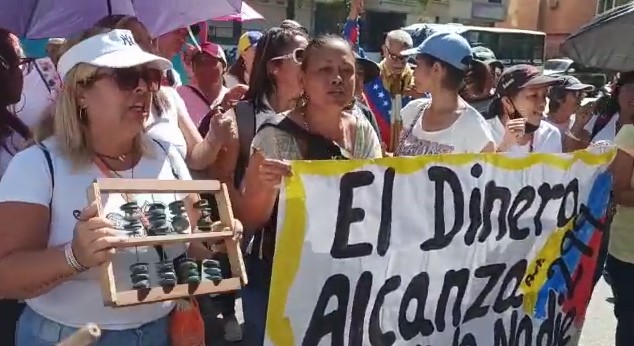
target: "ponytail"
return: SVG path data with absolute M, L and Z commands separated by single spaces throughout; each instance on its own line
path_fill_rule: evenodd
M 492 101 L 489 105 L 488 109 L 486 111 L 482 116 L 487 120 L 493 119 L 497 117 L 501 117 L 502 113 L 502 104 L 501 97 L 497 95 L 496 95 Z

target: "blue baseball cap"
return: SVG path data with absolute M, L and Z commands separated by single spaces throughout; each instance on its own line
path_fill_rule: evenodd
M 470 45 L 466 39 L 458 34 L 447 32 L 438 32 L 428 37 L 417 47 L 402 51 L 401 55 L 407 55 L 411 56 L 415 55 L 426 54 L 432 56 L 461 70 L 466 70 L 469 64 L 473 59 Z

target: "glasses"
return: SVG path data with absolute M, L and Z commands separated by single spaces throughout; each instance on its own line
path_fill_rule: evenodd
M 291 60 L 297 64 L 301 64 L 303 62 L 305 55 L 305 49 L 303 48 L 297 48 L 288 54 L 272 58 L 271 61 L 282 60 L 286 60 L 290 59 Z
M 111 71 L 98 73 L 86 79 L 81 84 L 85 86 L 90 86 L 102 78 L 109 77 L 113 79 L 121 91 L 131 91 L 137 88 L 140 80 L 143 80 L 147 85 L 148 90 L 152 92 L 158 91 L 160 87 L 163 75 L 163 74 L 160 70 L 148 68 L 121 68 L 109 70 Z
M 408 56 L 400 55 L 401 54 L 396 54 L 392 52 L 388 49 L 386 48 L 388 54 L 387 54 L 390 59 L 397 61 L 405 62 L 408 58 Z

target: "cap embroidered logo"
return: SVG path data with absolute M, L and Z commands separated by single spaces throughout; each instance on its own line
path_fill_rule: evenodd
M 516 79 L 512 78 L 510 79 L 502 85 L 504 89 L 508 88 L 508 87 L 516 81 L 514 80 Z
M 133 46 L 135 45 L 135 42 L 133 37 L 129 35 L 119 35 L 119 37 L 122 41 L 124 45 Z

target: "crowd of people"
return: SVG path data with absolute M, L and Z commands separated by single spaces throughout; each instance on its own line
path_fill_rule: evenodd
M 155 263 L 162 256 L 151 249 L 133 253 L 112 251 L 112 245 L 123 237 L 112 218 L 98 216 L 96 204 L 86 205 L 86 187 L 98 176 L 165 180 L 214 179 L 226 182 L 242 240 L 249 283 L 240 291 L 245 322 L 242 328 L 235 317 L 235 293 L 210 298 L 223 314 L 225 339 L 252 345 L 263 344 L 275 240 L 277 199 L 282 179 L 292 174 L 288 160 L 372 159 L 387 156 L 411 156 L 452 153 L 561 153 L 586 148 L 596 142 L 613 141 L 620 149 L 613 163 L 615 215 L 600 267 L 607 256 L 607 268 L 615 298 L 617 346 L 629 344 L 634 338 L 634 330 L 627 328 L 634 319 L 634 302 L 626 291 L 634 285 L 634 240 L 629 229 L 634 217 L 633 167 L 634 135 L 634 72 L 623 71 L 614 83 L 612 95 L 581 106 L 591 87 L 572 77 L 559 78 L 542 75 L 537 67 L 522 64 L 505 68 L 486 47 L 472 47 L 462 36 L 451 33 L 434 33 L 416 48 L 408 34 L 398 29 L 387 34 L 380 64 L 367 59 L 358 45 L 358 20 L 362 5 L 355 0 L 343 34 L 312 38 L 300 24 L 289 20 L 263 32 L 244 32 L 238 43 L 238 60 L 230 66 L 220 45 L 208 41 L 204 24 L 197 45 L 187 43 L 187 27 L 153 38 L 135 16 L 108 15 L 78 37 L 52 40 L 49 59 L 27 59 L 15 34 L 0 28 L 0 132 L 2 144 L 0 151 L 0 298 L 0 344 L 24 346 L 54 345 L 90 321 L 105 331 L 97 345 L 169 345 L 168 320 L 174 301 L 116 309 L 103 306 L 97 266 L 112 259 L 120 282 L 129 282 L 127 268 L 136 261 Z M 391 135 L 368 100 L 366 87 L 376 81 L 386 97 L 402 96 L 402 128 L 393 151 L 386 150 Z M 168 203 L 183 196 L 145 195 L 131 196 L 111 194 L 103 207 L 106 215 L 117 214 L 121 204 L 134 200 L 141 205 L 156 201 Z M 172 246 L 163 250 L 170 257 L 217 258 L 228 268 L 228 256 L 213 252 L 202 244 L 193 243 L 186 247 Z M 185 86 L 169 60 L 180 53 L 188 76 Z M 184 196 L 190 216 L 198 196 Z

